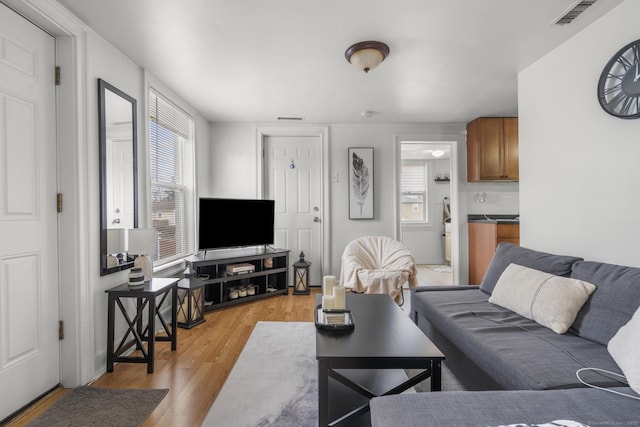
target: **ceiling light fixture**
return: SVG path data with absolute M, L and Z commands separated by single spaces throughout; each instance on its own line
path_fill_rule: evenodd
M 435 150 L 431 153 L 433 157 L 438 158 L 442 157 L 445 153 L 443 150 Z
M 345 55 L 347 61 L 360 70 L 366 73 L 370 70 L 378 66 L 390 53 L 389 47 L 383 43 L 375 41 L 365 41 L 356 43 L 351 46 L 346 50 Z

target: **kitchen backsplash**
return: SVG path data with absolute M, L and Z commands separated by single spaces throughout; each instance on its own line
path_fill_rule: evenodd
M 467 197 L 467 204 L 468 214 L 519 214 L 519 183 L 507 182 L 486 183 L 468 183 L 466 187 Z

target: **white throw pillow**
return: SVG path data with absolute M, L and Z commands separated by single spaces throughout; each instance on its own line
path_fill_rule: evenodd
M 636 393 L 640 394 L 640 363 L 638 363 L 638 354 L 640 354 L 640 309 L 639 307 L 628 323 L 621 327 L 608 343 L 607 349 L 624 374 L 630 386 Z
M 548 328 L 559 334 L 565 333 L 574 321 L 580 309 L 595 290 L 597 286 L 584 281 L 558 276 L 515 264 L 510 264 L 504 271 L 500 277 L 489 300 L 489 302 L 511 310 Z

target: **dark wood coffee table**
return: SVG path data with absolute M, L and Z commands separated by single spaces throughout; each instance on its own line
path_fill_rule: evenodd
M 445 358 L 441 351 L 435 346 L 388 295 L 347 294 L 346 302 L 355 322 L 354 330 L 345 334 L 316 330 L 316 356 L 318 368 L 319 426 L 354 426 L 359 416 L 369 411 L 369 399 L 382 395 L 397 394 L 431 377 L 431 391 L 441 391 L 441 363 Z M 420 373 L 408 380 L 401 369 L 422 369 Z

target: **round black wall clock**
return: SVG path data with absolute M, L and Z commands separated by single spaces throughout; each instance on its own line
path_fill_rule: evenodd
M 611 58 L 604 68 L 600 77 L 598 84 L 597 93 L 600 104 L 606 112 L 616 117 L 626 119 L 633 119 L 640 118 L 640 40 L 636 40 L 623 47 Z

